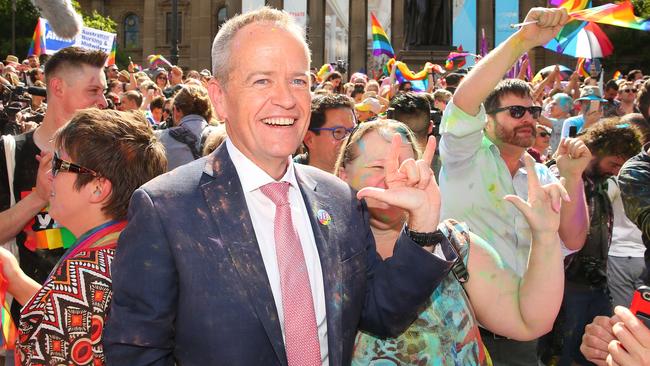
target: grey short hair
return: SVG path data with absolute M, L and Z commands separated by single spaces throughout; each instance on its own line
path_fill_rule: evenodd
M 230 58 L 231 44 L 238 31 L 247 25 L 254 23 L 270 23 L 293 34 L 304 45 L 309 64 L 311 64 L 311 53 L 308 45 L 305 39 L 305 32 L 303 28 L 295 22 L 295 18 L 285 11 L 270 8 L 265 6 L 257 10 L 238 15 L 230 19 L 222 25 L 213 42 L 211 56 L 212 54 L 212 73 L 216 79 L 221 85 L 226 85 L 230 71 Z

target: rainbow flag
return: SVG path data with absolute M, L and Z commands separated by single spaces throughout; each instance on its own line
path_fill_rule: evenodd
M 0 261 L 0 325 L 2 329 L 2 339 L 0 339 L 0 348 L 7 350 L 13 350 L 15 347 L 17 336 L 17 330 L 11 316 L 9 304 L 6 298 L 8 283 L 3 274 L 2 264 Z
M 109 55 L 108 60 L 107 58 L 106 66 L 114 65 L 116 62 L 116 55 L 117 45 L 117 41 L 118 40 L 114 39 L 110 54 Z
M 630 0 L 626 0 L 619 3 L 610 3 L 600 6 L 581 10 L 573 11 L 569 14 L 572 18 L 581 20 L 640 30 L 646 31 L 650 31 L 650 21 L 642 18 L 636 17 L 633 11 L 633 6 Z
M 48 206 L 40 211 L 38 215 L 28 222 L 25 226 L 23 230 L 26 234 L 26 238 L 24 244 L 26 248 L 33 252 L 37 250 L 50 250 L 62 248 L 66 249 L 70 247 L 76 240 L 73 234 L 65 228 L 55 223 L 48 213 Z M 21 192 L 21 200 L 33 192 L 31 191 L 25 191 Z
M 549 0 L 549 4 L 554 7 L 560 7 L 565 8 L 569 12 L 580 10 L 584 9 L 590 6 L 591 0 Z
M 45 37 L 45 28 L 43 23 L 39 17 L 33 36 L 28 53 L 28 56 L 46 54 Z
M 466 61 L 465 57 L 471 54 L 463 51 L 462 45 L 459 45 L 457 52 L 453 52 L 455 51 L 450 52 L 445 62 L 445 68 L 450 71 L 455 65 L 458 69 L 465 65 Z M 454 64 L 454 62 L 456 59 L 458 63 Z
M 589 68 L 590 70 L 591 61 L 592 60 L 580 57 L 579 56 L 576 67 L 576 72 L 577 72 L 583 77 L 589 77 L 590 75 Z
M 378 20 L 375 15 L 371 12 L 372 33 L 373 39 L 373 56 L 380 56 L 381 54 L 385 54 L 390 58 L 394 58 L 394 51 L 390 42 L 383 28 Z
M 622 78 L 622 74 L 620 70 L 616 70 L 618 71 L 615 71 L 612 77 L 612 79 L 617 80 L 621 80 Z
M 155 55 L 151 55 L 147 57 L 150 67 L 166 67 L 164 66 L 171 68 L 172 64 L 163 56 L 159 54 Z

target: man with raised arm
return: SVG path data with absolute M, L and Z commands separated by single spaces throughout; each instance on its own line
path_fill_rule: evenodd
M 527 83 L 514 79 L 501 80 L 513 63 L 525 52 L 534 47 L 543 45 L 556 35 L 569 18 L 564 9 L 532 8 L 524 20 L 537 22 L 521 28 L 484 58 L 462 81 L 444 113 L 441 129 L 440 151 L 442 163 L 440 178 L 443 201 L 441 217 L 466 221 L 471 229 L 492 244 L 507 266 L 521 276 L 525 271 L 530 250 L 531 232 L 523 216 L 502 198 L 511 193 L 527 199 L 527 181 L 523 158 L 526 149 L 532 146 L 535 139 L 537 119 L 542 107 L 534 106 L 531 89 Z M 592 157 L 583 143 L 570 139 L 561 143 L 557 160 L 560 172 L 571 200 L 561 207 L 560 237 L 568 250 L 579 250 L 584 242 L 588 226 L 588 218 L 581 174 Z M 536 342 L 517 342 L 483 330 L 483 339 L 496 365 L 537 365 Z M 536 171 L 542 185 L 557 180 L 545 166 L 536 164 Z

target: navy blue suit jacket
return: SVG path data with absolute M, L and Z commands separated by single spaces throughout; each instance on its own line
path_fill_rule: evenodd
M 104 348 L 109 365 L 286 365 L 287 361 L 276 308 L 238 175 L 223 143 L 212 155 L 176 169 L 149 182 L 135 192 L 130 203 L 129 223 L 119 239 L 116 257 L 113 263 L 113 298 L 104 336 Z M 445 254 L 452 261 L 445 261 L 423 250 L 403 233 L 397 243 L 393 257 L 383 262 L 377 255 L 365 204 L 358 200 L 349 186 L 334 176 L 307 166 L 296 165 L 296 176 L 308 211 L 322 267 L 326 307 L 330 365 L 349 365 L 356 331 L 360 328 L 381 336 L 396 336 L 416 318 L 418 311 L 450 268 L 455 257 L 446 240 L 442 243 Z M 315 215 L 321 209 L 327 211 L 332 219 L 329 225 L 321 225 Z

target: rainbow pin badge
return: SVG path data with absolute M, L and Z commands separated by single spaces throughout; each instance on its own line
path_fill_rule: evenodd
M 332 222 L 330 214 L 326 211 L 322 209 L 319 209 L 317 212 L 317 217 L 321 225 L 327 226 Z

